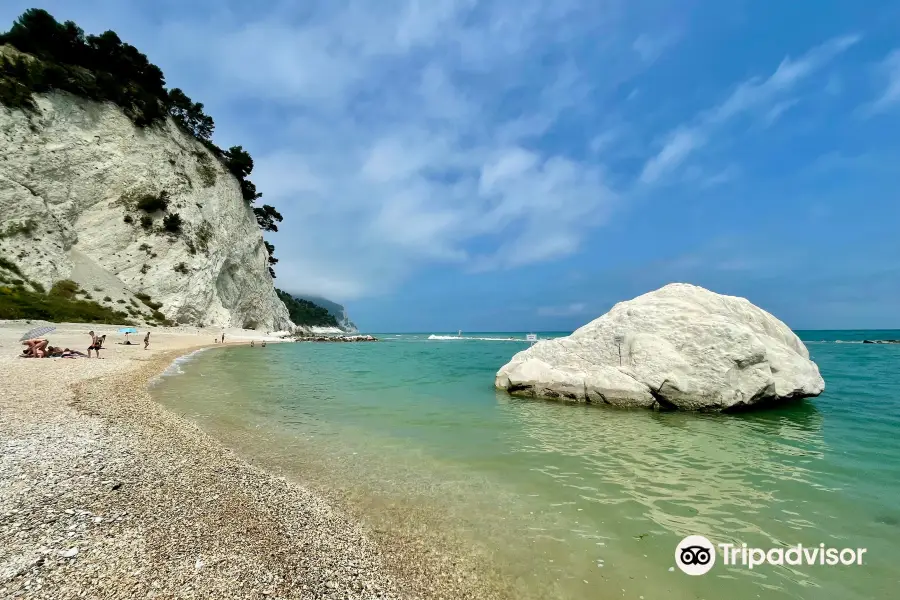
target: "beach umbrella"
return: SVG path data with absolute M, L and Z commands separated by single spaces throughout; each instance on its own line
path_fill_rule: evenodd
M 57 328 L 53 326 L 42 326 L 30 330 L 21 337 L 20 341 L 37 338 L 45 335 L 50 332 L 54 331 Z
M 137 329 L 133 327 L 123 327 L 118 330 L 119 333 L 136 333 Z

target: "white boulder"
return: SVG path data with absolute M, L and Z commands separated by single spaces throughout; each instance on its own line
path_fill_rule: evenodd
M 614 306 L 609 312 L 566 337 L 541 341 L 514 356 L 496 375 L 495 386 L 513 394 L 566 399 L 625 407 L 672 408 L 687 410 L 734 410 L 796 398 L 818 396 L 824 389 L 824 382 L 804 345 L 786 324 L 743 298 L 721 295 L 690 284 L 672 284 Z

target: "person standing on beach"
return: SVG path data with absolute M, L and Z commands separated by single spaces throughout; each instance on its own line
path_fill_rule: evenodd
M 225 344 L 224 343 L 225 339 L 225 334 L 223 331 L 221 338 L 221 343 Z
M 148 331 L 144 339 L 144 350 L 148 349 L 150 340 L 150 332 Z
M 92 350 L 96 351 L 97 358 L 99 358 L 99 354 L 100 344 L 98 337 L 92 329 L 89 333 L 91 337 L 91 343 L 87 350 L 87 357 L 90 359 Z

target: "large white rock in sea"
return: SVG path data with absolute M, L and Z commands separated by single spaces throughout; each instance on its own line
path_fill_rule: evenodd
M 614 306 L 609 312 L 563 338 L 541 341 L 514 356 L 496 375 L 495 386 L 512 394 L 566 399 L 625 407 L 672 408 L 687 410 L 734 410 L 796 398 L 818 396 L 824 389 L 824 382 L 806 347 L 787 325 L 743 298 L 720 295 L 695 285 L 675 283 Z

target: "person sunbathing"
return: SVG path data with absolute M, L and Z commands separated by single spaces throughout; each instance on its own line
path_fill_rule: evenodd
M 46 349 L 49 343 L 48 339 L 38 338 L 22 341 L 23 345 L 27 346 L 22 355 L 23 357 L 38 358 L 46 357 L 47 353 Z

